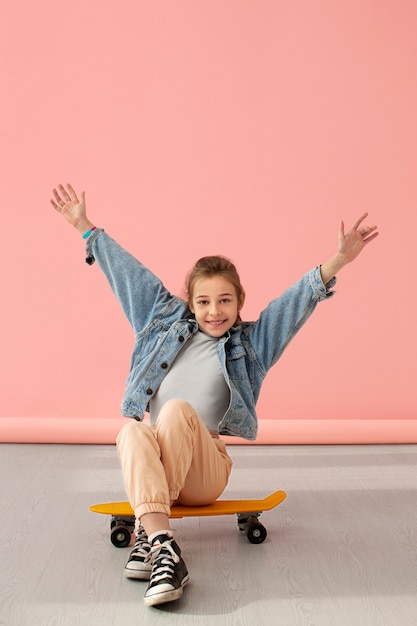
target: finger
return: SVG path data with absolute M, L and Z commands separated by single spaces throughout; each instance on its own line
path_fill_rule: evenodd
M 60 183 L 59 188 L 63 197 L 66 202 L 67 200 L 67 202 L 71 200 L 71 198 L 70 196 L 63 185 L 61 184 Z
M 366 226 L 362 228 L 361 228 L 357 231 L 364 239 L 367 237 L 377 229 L 377 226 Z
M 53 193 L 58 204 L 62 203 L 62 199 L 57 190 L 54 187 L 53 192 Z
M 357 230 L 359 226 L 364 220 L 368 216 L 368 212 L 366 212 L 356 221 L 352 227 L 352 230 Z
M 52 205 L 54 208 L 55 209 L 59 211 L 61 210 L 61 207 L 60 207 L 56 204 L 54 200 L 51 199 L 50 201 Z
M 376 238 L 379 234 L 379 232 L 374 232 L 374 233 L 370 235 L 363 239 L 364 243 L 367 244 Z
M 70 198 L 78 203 L 79 202 L 78 197 L 75 191 L 72 186 L 68 183 L 67 182 L 67 187 L 69 191 L 70 196 L 69 196 Z
M 342 220 L 339 225 L 338 234 L 338 240 L 339 250 L 344 244 L 345 235 L 344 230 L 344 223 Z

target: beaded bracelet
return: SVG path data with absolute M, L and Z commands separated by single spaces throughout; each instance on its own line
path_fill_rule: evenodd
M 93 227 L 85 233 L 82 235 L 83 239 L 87 239 L 92 233 L 95 229 L 96 231 L 96 227 L 95 226 Z

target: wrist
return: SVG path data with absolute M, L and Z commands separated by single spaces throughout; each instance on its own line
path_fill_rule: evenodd
M 88 239 L 92 233 L 96 230 L 96 227 L 94 225 L 92 228 L 85 232 L 82 236 L 84 240 Z
M 320 266 L 320 271 L 323 282 L 326 285 L 348 262 L 346 258 L 338 252 L 326 262 Z
M 86 217 L 82 218 L 74 224 L 74 226 L 79 233 L 83 236 L 85 233 L 94 228 L 94 224 L 88 219 Z
M 330 262 L 336 272 L 337 272 L 345 266 L 349 261 L 342 253 L 338 252 L 330 259 Z

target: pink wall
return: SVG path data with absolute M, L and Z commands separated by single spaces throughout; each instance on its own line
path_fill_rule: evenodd
M 408 440 L 416 437 L 417 399 L 415 391 L 416 313 L 415 271 L 417 120 L 417 4 L 412 0 L 300 0 L 146 1 L 18 0 L 3 8 L 0 29 L 2 75 L 1 154 L 2 267 L 0 440 L 36 438 L 45 418 L 119 419 L 119 407 L 130 357 L 133 336 L 97 267 L 84 264 L 82 239 L 49 207 L 50 188 L 68 180 L 78 189 L 86 189 L 90 217 L 157 272 L 175 293 L 181 290 L 185 273 L 199 255 L 220 252 L 235 259 L 248 293 L 244 316 L 254 318 L 263 306 L 302 274 L 335 251 L 339 219 L 349 224 L 366 209 L 382 234 L 357 262 L 340 273 L 337 297 L 323 304 L 267 379 L 259 406 L 261 420 L 331 420 L 333 425 L 362 419 L 379 431 L 389 422 L 394 441 L 396 420 L 409 420 Z

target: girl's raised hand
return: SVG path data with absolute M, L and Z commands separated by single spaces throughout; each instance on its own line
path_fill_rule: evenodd
M 373 226 L 361 225 L 368 215 L 368 213 L 364 213 L 353 225 L 351 229 L 345 233 L 343 220 L 340 224 L 338 236 L 338 249 L 337 253 L 324 263 L 320 267 L 321 276 L 324 284 L 327 285 L 331 278 L 337 274 L 344 266 L 354 260 L 367 245 L 378 236 L 377 226 Z
M 51 199 L 52 206 L 73 226 L 81 232 L 84 232 L 90 228 L 92 224 L 88 219 L 86 215 L 85 192 L 82 192 L 78 195 L 70 184 L 66 184 L 66 189 L 61 183 L 58 187 L 53 189 L 54 199 Z
M 338 238 L 339 248 L 338 253 L 344 258 L 346 263 L 353 261 L 363 249 L 369 243 L 378 236 L 377 226 L 373 226 L 361 225 L 368 215 L 368 213 L 364 213 L 354 224 L 350 230 L 345 233 L 343 220 L 340 224 Z

